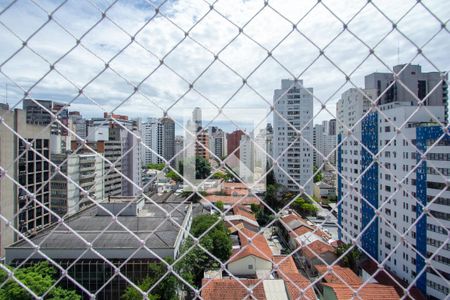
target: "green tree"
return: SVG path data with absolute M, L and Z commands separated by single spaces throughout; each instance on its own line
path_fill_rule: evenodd
M 195 173 L 196 179 L 204 179 L 208 177 L 210 175 L 211 171 L 211 166 L 209 162 L 209 161 L 202 157 L 196 156 L 195 161 L 195 169 L 196 175 Z
M 200 245 L 222 262 L 226 261 L 231 256 L 232 244 L 228 229 L 227 229 L 223 220 L 219 220 L 218 215 L 199 215 L 193 219 L 191 227 L 191 234 L 195 237 L 201 236 L 205 231 L 209 230 L 200 240 Z M 182 244 L 181 251 L 183 257 L 177 265 L 176 268 L 182 275 L 184 279 L 193 284 L 199 286 L 205 270 L 219 267 L 218 262 L 210 256 L 202 249 L 198 246 L 194 246 L 191 250 L 190 248 L 194 245 L 193 239 L 189 238 Z
M 165 166 L 165 164 L 163 163 L 149 163 L 148 165 L 147 163 L 147 168 L 150 169 L 159 170 L 163 170 Z
M 24 267 L 20 268 L 14 272 L 15 277 L 37 295 L 40 296 L 47 292 L 56 282 L 57 271 L 54 267 L 50 266 L 48 262 L 44 261 L 45 262 L 39 262 L 28 267 Z M 0 271 L 0 279 L 2 283 L 6 280 L 5 285 L 0 290 L 0 300 L 23 300 L 32 299 L 32 296 L 13 279 L 8 279 L 5 271 Z M 75 291 L 67 290 L 57 286 L 48 292 L 46 299 L 61 300 L 70 300 L 72 299 L 77 300 L 82 298 Z
M 280 204 L 280 203 L 277 198 L 278 189 L 277 185 L 273 184 L 274 185 L 267 185 L 266 190 L 264 197 L 264 199 L 265 203 L 273 209 L 276 210 L 279 208 Z
M 137 286 L 143 291 L 147 291 L 152 288 L 149 295 L 149 299 L 155 300 L 158 299 L 162 299 L 173 300 L 178 299 L 177 296 L 178 279 L 172 274 L 166 275 L 159 283 L 158 281 L 167 273 L 167 268 L 165 264 L 161 262 L 154 262 L 149 264 L 149 275 Z M 142 299 L 142 294 L 136 289 L 132 286 L 128 286 L 126 290 L 122 296 L 122 299 L 127 300 L 133 300 Z M 164 260 L 169 264 L 173 264 L 173 259 L 170 257 L 166 257 Z
M 313 168 L 313 174 L 315 174 L 313 179 L 314 183 L 322 181 L 323 177 L 324 177 L 322 171 L 318 171 L 318 169 L 315 165 Z
M 170 170 L 166 175 L 166 177 L 172 180 L 179 182 L 183 181 L 183 180 L 179 175 L 174 172 L 176 171 Z
M 305 199 L 301 197 L 297 197 L 291 205 L 291 207 L 303 216 L 317 215 L 318 208 L 308 200 L 305 200 Z
M 260 226 L 264 226 L 274 219 L 274 217 L 268 210 L 266 211 L 263 206 L 253 203 L 251 205 L 251 209 L 253 213 L 254 213 L 258 223 Z
M 224 203 L 221 201 L 217 201 L 215 205 L 217 209 L 221 210 L 219 211 L 224 211 Z
M 347 267 L 351 269 L 357 274 L 358 274 L 358 268 L 359 262 L 361 258 L 361 251 L 355 246 L 341 259 L 340 263 L 342 266 Z M 336 255 L 339 257 L 344 253 L 351 247 L 352 247 L 352 244 L 344 244 L 339 246 L 338 246 L 336 250 Z

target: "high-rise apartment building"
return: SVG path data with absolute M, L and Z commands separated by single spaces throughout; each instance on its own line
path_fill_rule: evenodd
M 86 139 L 87 135 L 87 122 L 78 111 L 72 111 L 70 112 L 69 113 L 69 119 L 72 123 L 72 129 L 76 134 L 79 138 Z M 74 140 L 77 138 L 73 135 L 72 140 Z
M 208 128 L 209 141 L 209 149 L 216 157 L 221 158 L 225 157 L 226 155 L 227 143 L 226 137 L 226 133 L 221 129 L 215 126 L 212 126 Z
M 159 120 L 161 124 L 161 131 L 162 139 L 161 137 L 162 147 L 161 145 L 162 152 L 162 156 L 166 161 L 170 161 L 171 166 L 174 167 L 175 165 L 175 160 L 172 160 L 175 154 L 175 123 L 170 117 L 164 117 Z
M 203 125 L 202 124 L 202 112 L 200 107 L 195 107 L 192 113 L 192 119 L 194 126 L 195 132 L 196 132 L 202 129 Z
M 442 74 L 420 73 L 420 66 L 395 66 L 394 70 L 405 69 L 401 77 L 416 96 L 422 100 L 428 93 L 430 98 L 424 102 L 426 107 L 417 107 L 410 94 L 403 94 L 398 87 L 389 91 L 392 95 L 382 96 L 382 100 L 378 107 L 380 111 L 369 112 L 371 103 L 355 89 L 345 92 L 337 106 L 337 116 L 345 126 L 338 125 L 338 140 L 343 142 L 338 151 L 338 169 L 342 176 L 338 178 L 338 200 L 343 202 L 338 207 L 338 220 L 341 226 L 340 237 L 345 242 L 351 242 L 352 238 L 359 237 L 362 248 L 379 262 L 384 261 L 387 269 L 409 283 L 413 282 L 425 294 L 433 299 L 443 299 L 450 292 L 445 278 L 450 272 L 448 262 L 450 258 L 450 249 L 447 245 L 447 230 L 450 225 L 450 192 L 448 188 L 448 177 L 450 173 L 450 137 L 444 134 L 444 129 L 447 123 L 447 98 L 444 85 L 434 80 Z M 380 78 L 384 77 L 389 78 L 387 74 L 374 73 L 366 77 L 366 92 L 372 100 L 383 94 L 384 83 Z M 430 92 L 442 87 L 437 96 Z M 429 262 L 432 268 L 426 266 L 431 255 L 435 255 Z M 424 78 L 433 78 L 423 83 Z M 349 138 L 349 128 L 353 136 Z M 378 154 L 376 159 L 371 154 Z
M 273 115 L 273 154 L 278 163 L 274 170 L 275 180 L 289 189 L 294 191 L 299 189 L 299 185 L 303 186 L 305 193 L 312 194 L 313 158 L 313 151 L 306 141 L 312 144 L 313 140 L 312 117 L 313 119 L 313 88 L 304 88 L 302 80 L 295 81 L 284 79 L 281 82 L 281 89 L 275 89 L 273 99 L 275 112 Z M 300 130 L 301 136 L 296 132 Z
M 168 161 L 175 155 L 175 123 L 171 118 L 167 117 L 161 118 L 149 118 L 144 122 L 142 124 L 142 134 L 143 142 L 148 147 L 143 147 L 144 161 L 143 159 L 144 164 L 155 163 L 163 163 L 163 158 Z M 175 166 L 175 161 L 174 159 L 170 165 Z
M 111 158 L 110 162 L 114 163 L 119 173 L 111 169 L 109 163 L 105 161 L 105 196 L 112 196 L 119 195 L 130 196 L 136 195 L 139 191 L 139 186 L 142 186 L 142 174 L 141 170 L 142 162 L 141 146 L 138 138 L 141 137 L 141 128 L 138 120 L 129 120 L 127 116 L 121 115 L 109 115 L 105 113 L 103 118 L 94 118 L 89 120 L 88 135 L 87 140 L 100 150 L 98 151 Z M 117 175 L 121 177 L 122 186 L 120 193 L 116 186 Z M 99 144 L 98 142 L 104 142 Z
M 100 156 L 93 154 L 76 154 L 68 153 L 66 154 L 58 154 L 52 155 L 52 162 L 60 166 L 60 174 L 56 174 L 51 180 L 51 200 L 52 210 L 60 216 L 71 215 L 79 211 L 82 207 L 92 203 L 87 195 L 82 192 L 81 188 L 88 192 L 89 197 L 100 202 L 105 198 L 104 189 L 104 161 Z
M 242 180 L 249 181 L 253 181 L 253 176 L 255 165 L 255 158 L 254 153 L 255 149 L 254 142 L 251 140 L 254 138 L 248 135 L 242 135 L 240 142 L 240 152 L 239 171 L 239 175 Z
M 51 128 L 46 128 L 44 124 L 32 124 L 27 121 L 26 111 L 18 109 L 9 112 L 8 107 L 2 106 L 0 110 L 2 121 L 0 125 L 0 163 L 2 167 L 0 175 L 4 180 L 0 180 L 0 213 L 11 222 L 11 225 L 25 235 L 30 235 L 51 223 L 50 212 L 37 203 L 38 201 L 45 207 L 51 209 L 50 196 L 51 189 L 48 181 L 50 177 L 50 142 Z M 20 238 L 11 228 L 7 227 L 5 222 L 0 223 L 0 249 L 2 257 L 5 247 Z M 20 186 L 16 185 L 13 181 L 4 178 L 5 173 L 16 179 Z M 6 124 L 18 134 L 13 133 L 1 124 Z
M 49 100 L 41 100 L 23 99 L 23 109 L 26 113 L 26 123 L 31 124 L 49 126 L 51 131 L 51 139 L 52 153 L 61 153 L 70 148 L 70 137 L 67 129 L 69 126 L 68 104 Z M 56 120 L 52 117 L 56 115 Z
M 227 134 L 226 133 L 227 147 L 227 155 L 229 155 L 233 154 L 238 158 L 240 158 L 240 151 L 238 148 L 240 143 L 241 137 L 246 134 L 241 130 L 239 129 Z
M 178 170 L 180 163 L 183 159 L 184 155 L 184 150 L 183 152 L 184 146 L 184 137 L 180 135 L 176 135 L 178 136 L 175 136 L 175 156 L 176 154 L 175 161 L 175 165 L 177 169 Z
M 142 124 L 142 142 L 148 147 L 143 147 L 143 162 L 145 166 L 151 163 L 157 163 L 161 161 L 158 155 L 161 155 L 162 151 L 162 143 L 161 124 L 157 118 L 149 118 L 144 122 Z
M 377 92 L 377 96 L 381 96 L 379 104 L 385 104 L 395 102 L 405 102 L 411 105 L 417 105 L 417 101 L 416 97 L 421 100 L 426 98 L 424 105 L 429 106 L 443 106 L 444 110 L 445 119 L 448 120 L 448 87 L 447 80 L 442 80 L 449 77 L 439 72 L 423 72 L 420 65 L 403 64 L 392 67 L 395 74 L 391 73 L 373 73 L 365 77 L 365 89 L 375 89 Z M 395 76 L 403 83 L 394 82 Z
M 197 157 L 201 157 L 207 160 L 209 160 L 210 156 L 209 147 L 209 136 L 207 132 L 208 131 L 202 130 L 198 132 L 197 131 L 197 135 L 195 143 L 195 156 Z
M 327 157 L 329 163 L 335 166 L 335 155 L 336 139 L 336 135 L 331 135 L 330 132 L 332 133 L 333 131 L 330 124 L 334 124 L 334 133 L 335 129 L 336 119 L 328 121 L 323 121 L 322 124 L 315 124 L 313 131 L 313 144 L 317 151 L 313 151 L 313 163 L 317 168 L 321 168 L 324 162 L 324 157 Z

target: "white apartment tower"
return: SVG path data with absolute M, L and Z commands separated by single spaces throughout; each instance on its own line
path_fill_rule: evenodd
M 376 100 L 376 92 L 362 89 L 351 88 L 343 93 L 340 100 L 337 103 L 337 130 L 338 137 L 337 138 L 338 147 L 337 160 L 337 165 L 340 176 L 338 174 L 338 183 L 343 201 L 342 207 L 342 220 L 346 230 L 341 239 L 348 243 L 353 238 L 357 236 L 361 229 L 361 198 L 359 193 L 361 189 L 360 183 L 361 163 L 360 157 L 362 149 L 360 141 L 362 136 L 361 131 L 361 124 L 360 120 L 368 113 L 372 101 Z M 348 134 L 350 129 L 352 133 L 350 137 Z
M 324 157 L 328 157 L 328 162 L 335 166 L 335 156 L 336 138 L 336 134 L 329 134 L 333 132 L 331 128 L 330 129 L 330 124 L 334 123 L 330 121 L 336 121 L 335 119 L 328 121 L 323 121 L 322 124 L 317 124 L 314 126 L 313 139 L 313 144 L 317 151 L 314 151 L 313 160 L 314 165 L 318 168 L 321 168 L 324 162 Z
M 338 123 L 337 128 L 339 146 L 337 163 L 339 172 L 343 175 L 338 178 L 338 201 L 343 201 L 338 207 L 338 221 L 343 229 L 339 231 L 340 239 L 347 243 L 357 236 L 363 249 L 379 262 L 385 261 L 385 268 L 409 283 L 413 283 L 431 299 L 444 299 L 449 293 L 448 279 L 450 272 L 450 247 L 448 243 L 448 228 L 450 228 L 450 195 L 449 184 L 450 168 L 450 137 L 444 130 L 448 123 L 447 112 L 448 94 L 446 81 L 439 81 L 447 76 L 436 72 L 422 73 L 420 66 L 408 65 L 394 66 L 394 72 L 403 71 L 398 77 L 408 88 L 409 92 L 398 82 L 393 82 L 393 73 L 374 73 L 365 77 L 366 89 L 362 90 L 373 100 L 380 98 L 377 102 L 378 111 L 369 112 L 371 105 L 369 99 L 365 99 L 360 91 L 352 88 L 344 93 L 337 106 Z M 410 92 L 420 99 L 426 99 L 423 103 L 425 107 L 417 107 L 417 100 Z M 371 153 L 378 153 L 376 163 Z M 423 153 L 426 153 L 426 160 L 421 159 Z M 374 218 L 377 214 L 374 208 L 378 210 L 379 218 Z M 353 137 L 348 137 L 350 128 Z M 424 206 L 429 212 L 424 214 Z M 427 259 L 432 267 L 427 267 Z
M 274 170 L 275 180 L 289 189 L 295 191 L 299 189 L 299 185 L 304 186 L 304 191 L 309 194 L 312 194 L 313 159 L 313 152 L 311 148 L 305 140 L 312 144 L 313 140 L 312 117 L 313 119 L 313 88 L 304 88 L 302 79 L 296 81 L 287 79 L 281 80 L 281 89 L 275 89 L 273 98 L 274 104 L 273 123 L 273 154 L 278 163 Z M 301 137 L 297 136 L 297 131 L 301 131 Z M 286 152 L 282 152 L 289 147 Z

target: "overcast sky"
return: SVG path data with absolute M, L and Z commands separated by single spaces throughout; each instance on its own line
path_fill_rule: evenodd
M 51 12 L 63 1 L 38 0 L 41 9 L 28 0 L 20 0 L 0 15 L 0 53 L 1 71 L 12 79 L 13 83 L 0 73 L 0 102 L 5 100 L 4 88 L 8 82 L 8 101 L 12 106 L 24 96 L 16 84 L 27 90 L 35 85 L 30 94 L 35 98 L 48 98 L 65 102 L 71 101 L 78 93 L 78 88 L 87 84 L 105 67 L 103 61 L 111 60 L 110 67 L 84 89 L 84 94 L 71 104 L 71 110 L 79 110 L 87 117 L 102 115 L 101 109 L 112 111 L 133 92 L 133 86 L 145 79 L 138 92 L 114 111 L 134 117 L 159 117 L 168 108 L 170 116 L 180 119 L 197 105 L 205 109 L 207 120 L 217 113 L 216 105 L 220 107 L 229 100 L 223 111 L 225 115 L 217 118 L 219 124 L 229 123 L 229 128 L 234 126 L 227 117 L 238 123 L 271 122 L 271 117 L 262 121 L 269 104 L 262 99 L 272 102 L 273 90 L 280 87 L 280 79 L 301 75 L 305 86 L 314 88 L 314 96 L 327 103 L 327 107 L 334 115 L 336 102 L 342 92 L 351 87 L 340 70 L 350 75 L 353 82 L 362 88 L 364 76 L 373 72 L 386 72 L 399 62 L 421 64 L 424 71 L 450 70 L 450 36 L 447 22 L 450 16 L 450 1 L 413 1 L 371 0 L 387 17 L 366 1 L 346 0 L 329 1 L 283 0 L 269 1 L 269 6 L 264 7 L 264 1 L 218 0 L 211 11 L 207 1 L 195 0 L 166 1 L 156 16 L 154 6 L 159 6 L 162 1 L 119 1 L 105 12 L 109 16 L 101 21 L 102 11 L 109 7 L 111 0 L 70 0 L 55 12 L 51 21 L 29 39 L 32 34 L 49 19 L 44 10 Z M 27 40 L 31 49 L 52 63 L 69 51 L 67 55 L 54 66 L 63 76 L 53 71 L 36 85 L 35 84 L 49 69 L 49 64 L 26 47 L 5 63 L 7 59 L 23 45 L 20 39 Z M 315 104 L 316 123 L 334 117 L 321 109 L 318 100 Z M 0 0 L 0 12 L 9 4 L 11 0 Z M 369 49 L 363 43 L 375 48 L 375 56 L 369 56 Z M 401 32 L 392 29 L 392 24 L 386 17 L 394 21 Z M 319 50 L 311 42 L 323 49 L 326 56 L 319 57 Z M 348 29 L 359 38 L 344 30 L 342 21 L 348 24 Z M 426 57 L 417 56 L 417 44 Z M 72 50 L 80 36 L 82 45 Z M 299 22 L 298 31 L 293 31 L 292 24 Z M 249 77 L 247 86 L 242 84 L 242 78 Z M 238 27 L 244 26 L 244 34 L 239 35 Z M 130 44 L 130 36 L 134 36 L 137 42 Z M 194 81 L 194 89 L 189 91 L 189 83 Z M 220 52 L 218 60 L 214 62 L 214 55 Z M 252 114 L 254 108 L 263 113 Z M 267 50 L 272 51 L 272 57 L 268 57 Z M 162 57 L 165 63 L 158 68 Z M 185 38 L 185 31 L 189 30 L 189 37 Z M 443 29 L 441 21 L 448 27 Z M 114 56 L 125 47 L 122 53 Z M 326 7 L 333 11 L 334 17 Z

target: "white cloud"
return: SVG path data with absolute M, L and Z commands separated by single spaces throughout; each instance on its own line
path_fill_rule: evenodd
M 314 94 L 327 104 L 333 113 L 340 94 L 351 85 L 345 83 L 345 76 L 324 57 L 320 57 L 313 65 L 309 66 L 320 52 L 308 39 L 325 50 L 326 56 L 351 77 L 355 84 L 362 86 L 364 75 L 377 71 L 388 71 L 376 57 L 370 57 L 363 63 L 369 53 L 369 49 L 343 28 L 343 24 L 332 15 L 322 4 L 315 1 L 303 1 L 285 0 L 269 1 L 270 5 L 254 16 L 263 6 L 263 1 L 221 0 L 214 5 L 216 11 L 209 12 L 209 5 L 202 1 L 178 0 L 165 3 L 160 9 L 170 20 L 160 15 L 155 16 L 154 8 L 148 1 L 119 1 L 106 13 L 114 22 L 105 19 L 80 40 L 93 54 L 79 46 L 56 64 L 57 69 L 80 88 L 91 81 L 104 67 L 102 60 L 108 61 L 124 48 L 123 52 L 112 60 L 110 65 L 120 76 L 108 69 L 86 88 L 85 94 L 110 111 L 134 91 L 121 76 L 136 85 L 144 81 L 141 86 L 142 95 L 137 94 L 117 110 L 135 116 L 159 116 L 170 106 L 169 114 L 181 119 L 184 110 L 199 106 L 214 108 L 204 97 L 220 107 L 227 101 L 235 119 L 248 117 L 248 108 L 269 108 L 256 93 L 246 86 L 236 93 L 242 85 L 242 77 L 250 76 L 247 83 L 271 103 L 273 90 L 278 88 L 282 78 L 300 74 L 306 86 L 314 87 Z M 374 49 L 378 57 L 390 67 L 399 62 L 409 62 L 417 53 L 415 46 L 395 30 L 383 42 L 379 41 L 392 30 L 392 24 L 367 1 L 323 1 L 321 1 L 348 25 L 349 30 Z M 373 1 L 398 27 L 405 35 L 420 47 L 441 29 L 441 24 L 416 1 Z M 78 39 L 101 18 L 101 12 L 92 3 L 105 10 L 109 1 L 68 1 L 52 17 Z M 0 21 L 25 40 L 47 20 L 47 15 L 30 1 L 19 1 L 0 16 Z M 1 70 L 26 90 L 48 71 L 48 64 L 25 47 L 10 61 L 1 66 Z M 29 40 L 29 46 L 46 59 L 53 62 L 73 47 L 77 41 L 52 21 Z M 77 88 L 53 72 L 32 89 L 32 96 L 68 101 L 77 95 Z M 450 60 L 448 56 L 449 32 L 444 30 L 422 49 L 424 53 L 440 70 L 450 70 Z M 21 42 L 4 27 L 0 25 L 0 65 L 21 46 Z M 445 23 L 450 13 L 449 1 L 421 1 Z M 73 110 L 80 109 L 87 116 L 101 115 L 97 106 L 89 106 L 90 100 L 82 96 L 71 105 Z M 17 102 L 24 94 L 9 82 L 9 103 Z M 422 64 L 426 71 L 436 70 L 427 60 L 419 56 L 412 63 Z M 38 2 L 49 11 L 55 9 L 60 2 L 48 0 Z M 298 28 L 304 36 L 295 31 L 285 38 L 292 30 L 292 23 L 300 21 Z M 333 117 L 323 111 L 314 122 Z M 165 64 L 147 78 L 163 57 Z M 255 41 L 243 35 L 238 36 L 238 28 L 245 25 L 244 32 Z M 194 81 L 197 92 L 188 90 L 189 83 Z M 126 47 L 137 30 L 136 42 Z M 213 53 L 219 53 L 220 61 L 214 62 Z M 191 38 L 201 45 L 183 35 L 189 29 Z M 267 58 L 267 50 L 273 51 L 273 57 Z M 8 2 L 0 1 L 0 11 Z M 173 103 L 187 92 L 178 104 Z M 401 17 L 411 8 L 409 15 Z M 314 109 L 321 107 L 317 101 Z M 8 81 L 4 77 L 0 83 Z M 339 34 L 338 38 L 326 47 Z M 167 55 L 181 41 L 179 45 Z

